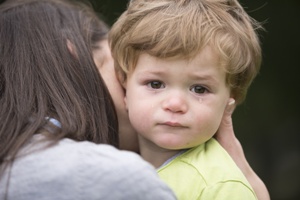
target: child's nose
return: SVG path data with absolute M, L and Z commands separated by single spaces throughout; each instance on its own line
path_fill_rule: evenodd
M 186 100 L 184 96 L 184 94 L 180 94 L 179 93 L 175 94 L 167 95 L 162 104 L 163 109 L 169 111 L 176 113 L 186 113 L 188 108 L 188 106 Z

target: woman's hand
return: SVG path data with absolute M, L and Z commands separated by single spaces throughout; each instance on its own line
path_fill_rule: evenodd
M 214 137 L 216 138 L 221 145 L 229 154 L 243 173 L 254 190 L 257 196 L 258 200 L 270 200 L 269 192 L 263 182 L 253 170 L 246 159 L 242 146 L 238 139 L 236 137 L 234 133 L 232 119 L 232 114 L 236 106 L 234 99 L 231 99 L 225 110 L 221 124 L 217 132 Z

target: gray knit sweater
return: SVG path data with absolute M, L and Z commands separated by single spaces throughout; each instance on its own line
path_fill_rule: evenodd
M 0 199 L 3 200 L 6 193 L 8 200 L 110 200 L 171 200 L 175 199 L 173 192 L 159 179 L 154 168 L 146 162 L 137 154 L 125 151 L 121 151 L 109 145 L 99 145 L 89 142 L 78 142 L 68 139 L 63 139 L 57 144 L 47 148 L 41 148 L 41 145 L 34 143 L 35 140 L 22 149 L 21 154 L 15 161 L 12 167 L 9 182 L 7 182 L 8 172 L 0 179 Z

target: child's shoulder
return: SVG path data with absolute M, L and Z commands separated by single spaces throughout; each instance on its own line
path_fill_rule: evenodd
M 191 196 L 196 196 L 203 192 L 203 196 L 213 191 L 221 189 L 234 187 L 236 189 L 231 190 L 233 194 L 247 193 L 251 196 L 255 197 L 253 190 L 243 174 L 227 152 L 222 147 L 213 137 L 212 139 L 203 144 L 193 148 L 180 155 L 163 167 L 158 170 L 159 176 L 170 185 L 173 190 L 178 194 L 183 195 L 189 187 L 193 188 L 193 191 L 198 191 L 194 194 L 189 192 L 189 199 Z M 223 191 L 228 191 L 227 189 Z
M 244 180 L 244 176 L 238 167 L 223 147 L 213 138 L 204 143 L 198 146 L 188 150 L 184 153 L 180 155 L 170 162 L 163 170 L 175 168 L 179 168 L 185 171 L 191 171 L 206 180 L 212 180 L 219 181 L 222 179 L 240 179 Z

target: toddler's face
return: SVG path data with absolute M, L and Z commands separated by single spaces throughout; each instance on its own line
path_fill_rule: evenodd
M 220 124 L 225 108 L 228 103 L 230 96 L 230 92 L 225 83 L 225 72 L 219 65 L 218 58 L 208 45 L 194 58 L 190 60 L 180 59 L 159 59 L 143 53 L 139 58 L 136 68 L 128 74 L 126 85 L 126 95 L 125 99 L 129 114 L 130 121 L 140 136 L 142 143 L 149 143 L 159 148 L 176 150 L 174 149 L 180 149 L 189 148 L 203 143 L 212 137 L 216 132 Z

